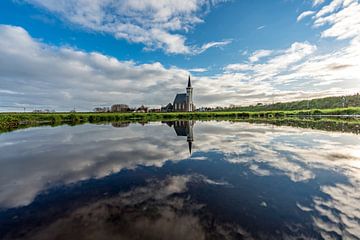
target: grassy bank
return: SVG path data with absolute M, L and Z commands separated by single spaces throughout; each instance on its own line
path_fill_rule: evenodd
M 313 109 L 329 109 L 347 107 L 356 107 L 360 106 L 360 93 L 354 95 L 348 96 L 335 96 L 331 97 L 319 98 L 304 100 L 288 102 L 279 102 L 271 104 L 266 104 L 258 103 L 257 105 L 243 106 L 235 106 L 227 108 L 227 111 L 249 111 L 256 112 L 260 111 L 285 110 L 289 111 L 290 110 Z
M 31 126 L 45 124 L 49 124 L 54 125 L 63 123 L 74 124 L 89 122 L 92 123 L 110 121 L 134 121 L 138 122 L 159 121 L 185 120 L 232 119 L 265 119 L 269 120 L 274 119 L 317 116 L 346 115 L 360 115 L 360 107 L 353 107 L 349 108 L 321 109 L 285 111 L 273 111 L 251 112 L 241 112 L 237 111 L 231 112 L 184 112 L 162 113 L 0 113 L 0 131 L 6 131 L 26 126 Z
M 317 118 L 310 117 L 304 118 L 293 117 L 289 118 L 257 118 L 241 119 L 229 120 L 235 122 L 239 121 L 253 123 L 258 123 L 256 124 L 262 123 L 274 125 L 279 126 L 287 126 L 308 129 L 312 129 L 328 131 L 341 132 L 346 132 L 351 133 L 360 134 L 360 118 L 329 118 L 325 117 Z

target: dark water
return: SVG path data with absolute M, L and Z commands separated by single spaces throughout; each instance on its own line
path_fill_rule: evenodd
M 148 125 L 117 123 L 106 125 L 90 125 L 30 128 L 0 135 L 0 239 L 360 239 L 360 136 L 352 134 L 258 124 L 219 122 L 171 122 L 165 123 L 153 123 Z

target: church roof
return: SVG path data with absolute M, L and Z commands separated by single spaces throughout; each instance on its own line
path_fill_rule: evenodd
M 191 88 L 191 80 L 189 75 L 188 82 L 188 88 Z
M 174 128 L 177 135 L 178 136 L 187 136 L 186 127 L 184 126 L 179 126 L 175 125 Z
M 185 103 L 186 101 L 186 93 L 180 93 L 182 94 L 177 94 L 174 101 L 174 104 L 181 103 Z

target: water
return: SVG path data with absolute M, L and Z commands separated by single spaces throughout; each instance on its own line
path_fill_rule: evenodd
M 0 239 L 360 239 L 360 137 L 354 134 L 258 124 L 222 122 L 170 122 L 166 123 L 136 124 L 116 123 L 110 124 L 28 128 L 0 135 Z

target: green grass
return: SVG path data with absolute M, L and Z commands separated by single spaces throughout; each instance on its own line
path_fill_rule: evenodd
M 360 118 L 340 118 L 318 117 L 307 117 L 303 118 L 295 117 L 291 117 L 289 118 L 258 118 L 240 119 L 230 120 L 234 122 L 241 121 L 258 124 L 261 123 L 269 124 L 279 126 L 288 126 L 300 128 L 310 129 L 314 129 L 327 131 L 346 132 L 360 134 Z
M 71 124 L 76 124 L 88 122 L 92 123 L 116 121 L 134 121 L 138 122 L 159 121 L 190 120 L 208 120 L 217 119 L 221 120 L 242 119 L 267 119 L 265 120 L 301 117 L 307 117 L 323 115 L 323 116 L 336 115 L 360 115 L 360 107 L 351 107 L 347 108 L 321 109 L 302 110 L 282 111 L 271 111 L 249 112 L 234 111 L 228 112 L 183 112 L 161 113 L 0 113 L 0 131 L 8 131 L 22 127 L 39 125 L 43 124 L 56 125 L 64 123 Z
M 348 96 L 337 96 L 313 99 L 296 101 L 288 102 L 279 102 L 271 104 L 266 104 L 258 103 L 257 105 L 243 106 L 234 106 L 226 109 L 228 111 L 250 111 L 255 112 L 262 111 L 279 110 L 277 111 L 286 110 L 290 110 L 313 109 L 327 109 L 347 107 L 356 107 L 360 106 L 360 93 L 354 95 Z

